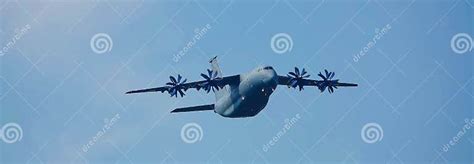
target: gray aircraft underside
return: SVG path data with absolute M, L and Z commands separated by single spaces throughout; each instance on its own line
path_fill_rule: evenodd
M 270 66 L 259 67 L 247 73 L 231 76 L 223 77 L 217 62 L 217 58 L 215 57 L 210 60 L 212 70 L 208 70 L 208 74 L 200 74 L 206 80 L 186 83 L 186 79 L 182 80 L 181 74 L 177 78 L 170 76 L 171 82 L 166 83 L 166 86 L 153 88 L 129 91 L 125 94 L 152 92 L 167 92 L 172 96 L 185 96 L 184 92 L 192 88 L 199 90 L 202 89 L 208 92 L 213 91 L 216 97 L 216 102 L 212 104 L 174 109 L 172 113 L 199 111 L 207 111 L 212 110 L 222 116 L 231 118 L 250 117 L 257 115 L 267 104 L 271 95 L 275 90 L 278 85 L 284 85 L 302 90 L 304 86 L 315 86 L 322 92 L 327 89 L 331 94 L 338 87 L 354 87 L 358 84 L 344 83 L 339 83 L 338 80 L 332 80 L 335 74 L 325 70 L 325 74 L 319 73 L 318 75 L 323 80 L 311 80 L 305 69 L 300 70 L 295 67 L 295 72 L 291 72 L 286 76 L 279 76 L 274 69 Z

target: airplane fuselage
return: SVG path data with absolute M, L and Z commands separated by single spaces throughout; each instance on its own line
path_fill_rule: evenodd
M 222 116 L 227 117 L 233 118 L 240 117 L 250 117 L 254 116 L 260 112 L 267 104 L 270 96 L 277 87 L 277 74 L 272 67 L 267 66 L 258 68 L 246 74 L 242 74 L 240 77 L 240 83 L 237 85 L 228 85 L 225 89 L 227 90 L 226 94 L 217 100 L 214 111 Z

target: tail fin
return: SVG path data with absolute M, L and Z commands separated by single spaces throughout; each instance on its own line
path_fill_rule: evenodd
M 209 63 L 211 64 L 211 68 L 213 72 L 217 72 L 217 77 L 221 77 L 222 79 L 222 73 L 219 67 L 217 60 L 217 56 L 216 56 L 211 59 L 210 59 Z M 217 101 L 218 100 L 226 94 L 228 90 L 227 86 L 215 91 L 215 95 Z

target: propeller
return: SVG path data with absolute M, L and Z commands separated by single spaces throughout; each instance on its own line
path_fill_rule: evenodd
M 187 79 L 182 80 L 182 77 L 179 73 L 177 79 L 175 77 L 171 76 L 169 77 L 171 81 L 165 84 L 168 86 L 168 92 L 171 96 L 172 97 L 177 97 L 179 92 L 179 94 L 182 98 L 185 94 L 184 91 L 188 90 L 187 89 L 184 85 L 186 83 Z
M 336 90 L 339 79 L 333 80 L 332 79 L 335 75 L 335 73 L 334 72 L 330 72 L 325 69 L 324 72 L 325 72 L 324 76 L 320 71 L 318 75 L 318 76 L 322 78 L 323 82 L 322 80 L 318 87 L 321 91 L 322 92 L 324 92 L 327 87 L 330 93 L 333 93 L 335 88 Z
M 218 76 L 218 72 L 207 69 L 207 75 L 203 73 L 201 73 L 201 75 L 205 80 L 206 81 L 199 86 L 202 87 L 208 93 L 212 90 L 213 92 L 220 89 L 217 82 L 218 80 L 222 80 L 221 79 L 220 77 L 216 77 Z
M 304 89 L 303 86 L 304 86 L 303 81 L 303 79 L 310 77 L 309 73 L 308 75 L 305 69 L 303 68 L 301 72 L 300 71 L 296 66 L 294 72 L 289 72 L 287 75 L 290 79 L 288 83 L 288 86 L 294 88 L 299 87 L 299 89 L 300 91 Z

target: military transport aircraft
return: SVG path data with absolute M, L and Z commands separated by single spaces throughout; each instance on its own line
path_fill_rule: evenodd
M 207 69 L 207 74 L 200 74 L 205 80 L 187 83 L 187 80 L 178 74 L 177 78 L 170 76 L 170 81 L 165 86 L 153 88 L 129 91 L 125 94 L 149 92 L 168 92 L 171 96 L 177 97 L 178 93 L 182 98 L 188 89 L 193 88 L 198 90 L 203 89 L 208 93 L 212 90 L 215 94 L 216 100 L 215 104 L 197 106 L 180 108 L 174 109 L 171 113 L 199 111 L 213 111 L 224 117 L 236 118 L 243 117 L 251 117 L 257 115 L 267 104 L 270 96 L 274 91 L 278 85 L 285 85 L 293 88 L 297 88 L 301 91 L 304 86 L 316 86 L 323 93 L 326 89 L 332 94 L 337 87 L 354 87 L 358 84 L 344 83 L 338 83 L 339 79 L 332 80 L 335 74 L 334 72 L 328 72 L 326 69 L 322 75 L 321 71 L 318 75 L 323 80 L 316 80 L 308 79 L 310 76 L 305 69 L 300 70 L 296 66 L 294 72 L 289 72 L 286 77 L 278 75 L 272 66 L 259 67 L 247 73 L 243 74 L 223 77 L 217 62 L 217 56 L 210 60 L 212 70 Z

